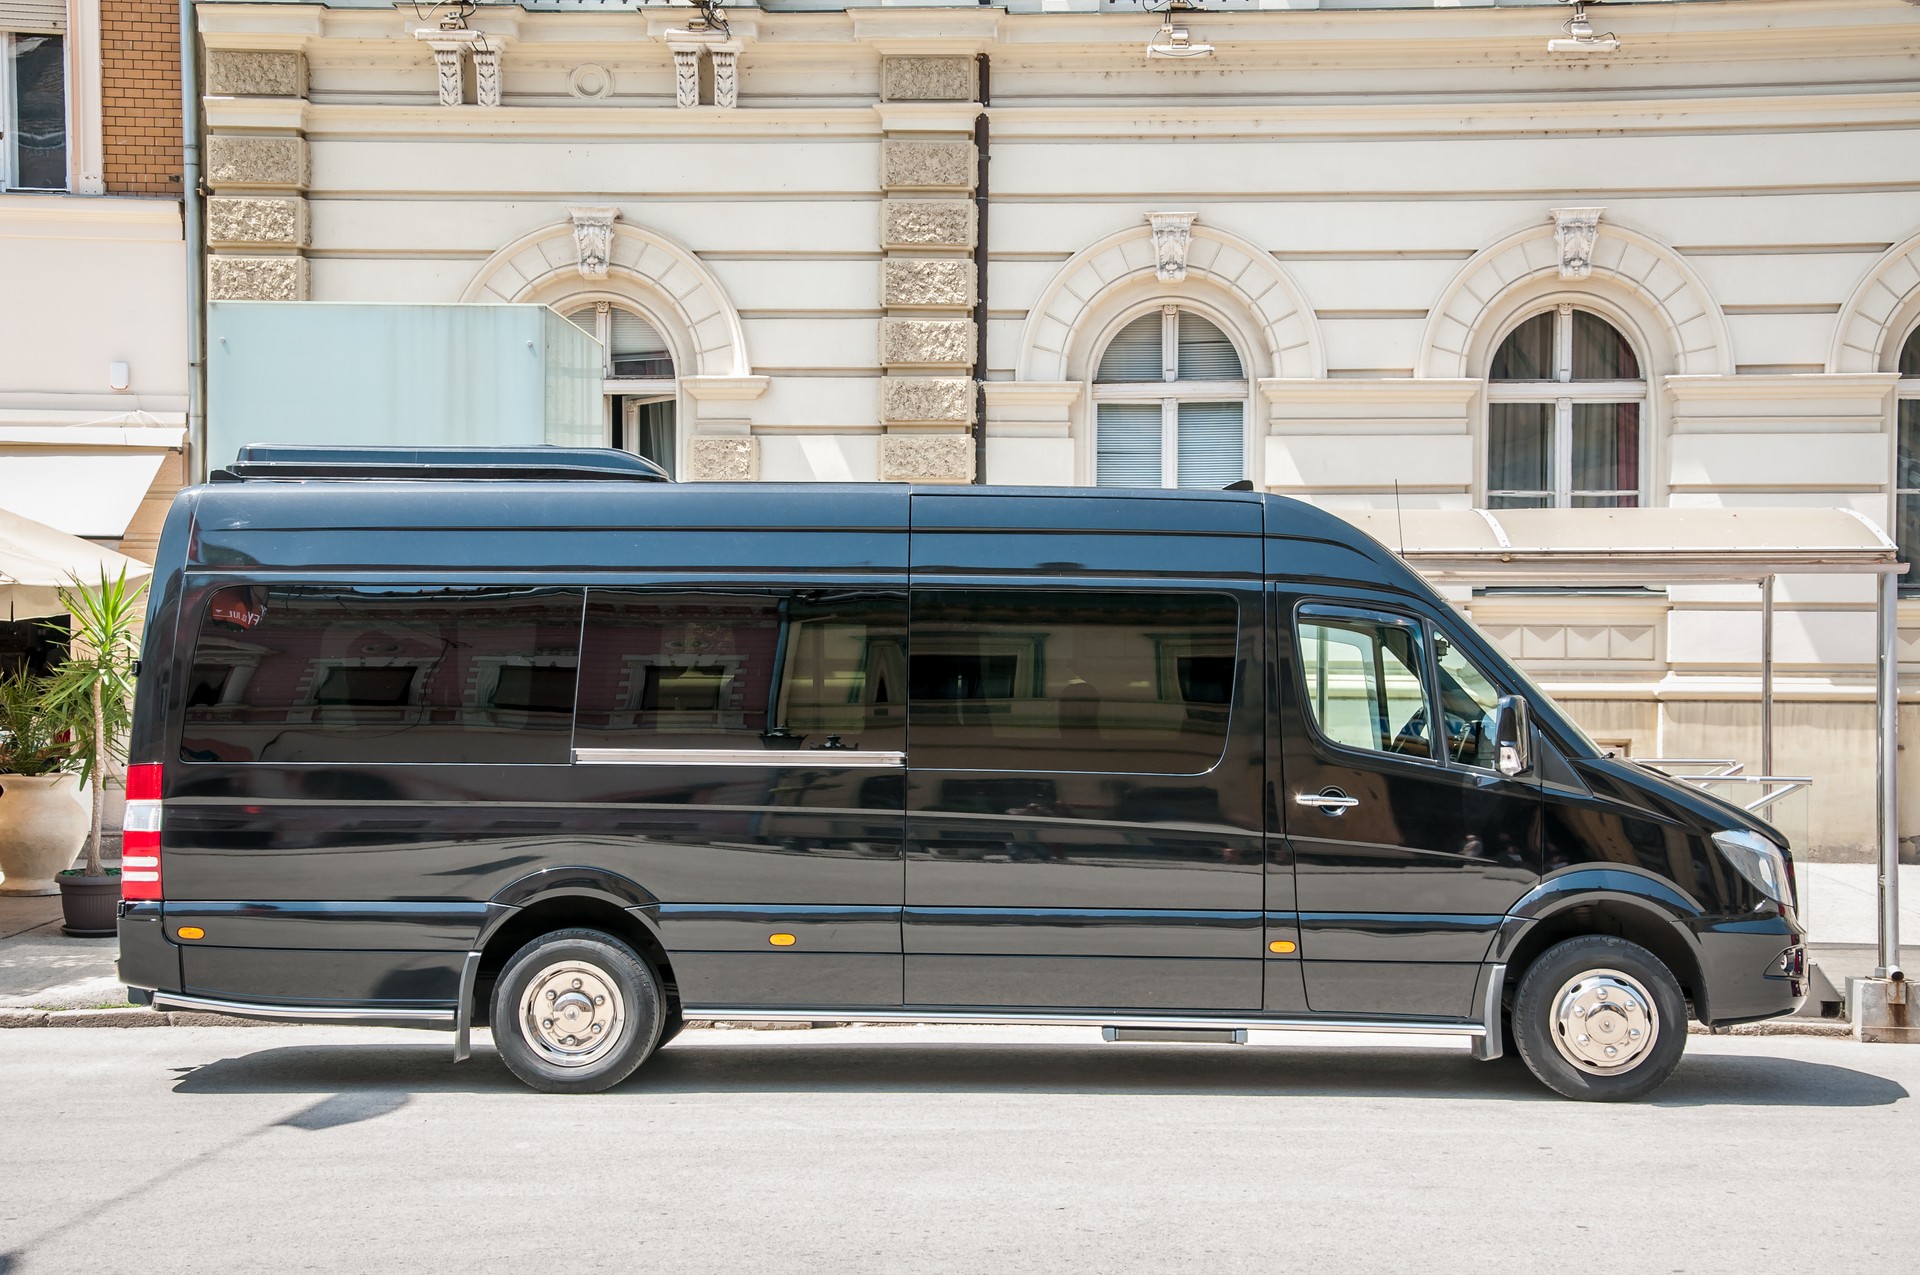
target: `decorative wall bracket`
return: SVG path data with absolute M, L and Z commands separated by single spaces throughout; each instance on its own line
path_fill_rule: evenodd
M 1156 261 L 1157 278 L 1164 282 L 1181 282 L 1186 278 L 1188 256 L 1192 237 L 1192 226 L 1198 214 L 1191 212 L 1157 212 L 1145 214 L 1150 225 Z
M 571 207 L 568 212 L 572 221 L 577 252 L 577 269 L 582 278 L 589 280 L 603 280 L 608 276 L 613 222 L 620 216 L 619 209 L 611 207 Z
M 1554 223 L 1559 255 L 1559 277 L 1565 280 L 1582 280 L 1588 278 L 1592 269 L 1592 259 L 1603 207 L 1553 209 L 1550 216 Z
M 710 28 L 669 29 L 666 39 L 675 64 L 677 106 L 684 108 L 700 106 L 699 61 L 703 51 L 711 57 L 713 86 L 713 106 L 734 109 L 738 100 L 738 55 L 744 45 L 742 41 L 728 38 L 722 31 Z
M 482 32 L 464 28 L 427 28 L 414 31 L 415 38 L 428 44 L 432 51 L 437 69 L 439 102 L 444 106 L 456 106 L 462 103 L 463 55 L 472 57 L 475 70 L 476 102 L 482 107 L 499 107 L 501 99 L 501 47 Z

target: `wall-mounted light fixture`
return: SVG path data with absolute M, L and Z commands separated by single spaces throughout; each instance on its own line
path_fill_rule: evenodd
M 1596 34 L 1585 10 L 1585 0 L 1561 0 L 1574 6 L 1572 16 L 1564 26 L 1569 36 L 1550 39 L 1547 46 L 1549 52 L 1581 54 L 1614 52 L 1619 49 L 1620 43 L 1613 33 Z
M 1197 11 L 1198 6 L 1187 0 L 1170 0 L 1165 9 L 1165 21 L 1146 46 L 1148 59 L 1185 59 L 1211 57 L 1215 51 L 1214 45 L 1193 41 L 1189 28 L 1174 21 L 1175 14 L 1186 11 Z

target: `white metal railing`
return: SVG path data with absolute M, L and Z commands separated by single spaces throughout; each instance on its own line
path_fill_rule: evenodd
M 1709 791 L 1721 785 L 1737 786 L 1747 790 L 1739 795 L 1724 794 L 1750 812 L 1760 813 L 1781 799 L 1795 792 L 1810 788 L 1814 778 L 1802 776 L 1750 776 L 1745 774 L 1744 764 L 1731 759 L 1649 758 L 1634 760 L 1639 764 Z M 1759 795 L 1746 800 L 1756 788 Z

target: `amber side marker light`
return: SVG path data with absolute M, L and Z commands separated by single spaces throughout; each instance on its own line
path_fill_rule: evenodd
M 795 935 L 788 933 L 775 933 L 770 936 L 769 941 L 771 945 L 779 947 L 789 947 L 795 945 L 797 940 Z
M 1278 954 L 1289 954 L 1294 952 L 1298 946 L 1293 942 L 1282 940 L 1276 940 L 1269 943 L 1269 951 Z
M 177 936 L 182 939 L 189 940 L 195 940 L 203 938 L 205 933 L 203 928 L 195 926 L 180 926 L 177 931 Z

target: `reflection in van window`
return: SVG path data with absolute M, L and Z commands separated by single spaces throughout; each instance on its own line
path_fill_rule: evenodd
M 203 613 L 188 686 L 182 748 L 183 759 L 202 762 L 557 763 L 567 761 L 582 595 L 577 589 L 497 587 L 367 587 L 237 586 L 216 590 Z
M 915 594 L 911 662 L 914 764 L 953 769 L 1199 774 L 1214 766 L 1223 754 L 1236 671 L 1237 607 L 1232 598 L 1211 594 L 931 591 Z
M 1431 758 L 1424 683 L 1420 633 L 1416 626 L 1380 619 L 1315 614 L 1300 618 L 1297 645 L 1307 701 L 1315 725 L 1330 742 L 1348 747 L 1425 758 Z
M 1495 737 L 1495 719 L 1499 694 L 1489 678 L 1443 635 L 1436 635 L 1436 660 L 1439 670 L 1440 692 L 1449 756 L 1454 762 L 1491 770 L 1497 767 L 1497 741 Z
M 707 749 L 904 750 L 906 717 L 905 596 L 833 590 L 675 593 L 595 589 L 588 598 L 575 746 L 581 748 Z

